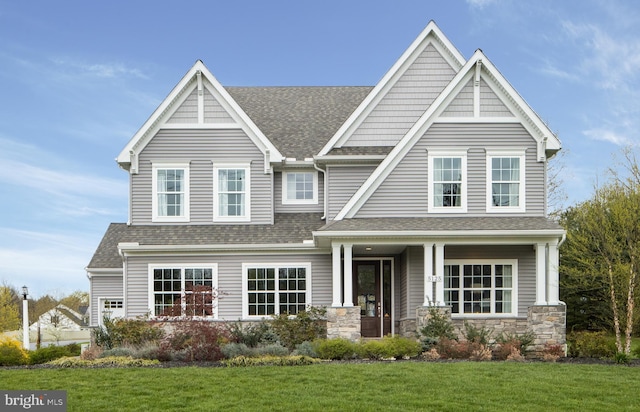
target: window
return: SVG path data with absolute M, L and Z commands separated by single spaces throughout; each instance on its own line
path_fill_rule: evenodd
M 283 172 L 282 194 L 283 192 L 282 200 L 283 204 L 317 204 L 318 200 L 318 189 L 317 172 L 311 172 L 297 171 L 295 172 Z
M 517 315 L 516 290 L 517 265 L 515 261 L 500 261 L 496 262 L 482 261 L 472 262 L 445 262 L 444 290 L 445 296 L 445 304 L 451 306 L 452 314 L 467 315 Z
M 467 207 L 466 184 L 466 151 L 455 151 L 441 152 L 442 156 L 438 152 L 430 151 L 428 160 L 429 168 L 429 212 L 453 213 L 460 212 L 466 212 Z
M 245 264 L 243 268 L 243 311 L 244 317 L 258 317 L 284 313 L 294 315 L 305 309 L 311 302 L 310 264 L 283 264 L 279 265 Z
M 165 267 L 150 267 L 150 309 L 153 316 L 172 317 L 184 316 L 193 317 L 216 317 L 216 308 L 215 304 L 217 284 L 217 265 L 206 265 L 190 267 L 178 267 L 173 265 Z
M 153 195 L 152 206 L 153 210 L 152 221 L 182 222 L 189 221 L 189 169 L 188 164 L 154 164 L 152 168 L 153 178 Z
M 249 221 L 250 217 L 250 167 L 247 165 L 219 165 L 214 168 L 214 221 Z
M 524 182 L 524 153 L 487 152 L 487 210 L 491 212 L 521 212 L 525 211 Z

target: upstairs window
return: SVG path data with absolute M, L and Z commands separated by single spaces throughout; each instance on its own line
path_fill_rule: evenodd
M 214 221 L 236 222 L 239 221 L 249 221 L 250 217 L 250 167 L 247 165 L 217 165 L 214 169 Z
M 185 222 L 189 221 L 189 169 L 188 164 L 154 164 L 152 168 L 153 176 L 153 198 L 152 205 L 153 211 L 152 220 L 160 222 Z
M 525 212 L 525 206 L 524 153 L 490 152 L 487 155 L 487 212 Z
M 290 172 L 283 172 L 283 183 L 282 185 L 283 189 L 282 204 L 317 204 L 318 200 L 318 187 L 317 174 L 316 172 L 294 171 Z
M 429 212 L 440 213 L 453 213 L 466 212 L 467 208 L 466 181 L 466 152 L 432 153 L 430 150 L 429 157 Z

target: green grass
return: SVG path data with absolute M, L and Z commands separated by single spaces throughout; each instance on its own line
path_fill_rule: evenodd
M 556 410 L 567 411 L 640 410 L 638 391 L 640 379 L 640 367 L 537 363 L 467 362 L 449 363 L 399 362 L 395 363 L 350 364 L 333 363 L 291 367 L 216 368 L 183 367 L 179 368 L 47 369 L 0 369 L 0 389 L 62 389 L 68 391 L 68 411 L 188 411 L 242 410 L 299 411 L 403 411 L 418 410 L 449 411 L 547 411 Z

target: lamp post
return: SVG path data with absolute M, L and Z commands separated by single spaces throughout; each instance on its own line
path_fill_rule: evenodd
M 22 286 L 23 304 L 23 346 L 25 350 L 29 350 L 30 346 L 29 337 L 29 331 L 28 308 L 28 290 L 27 286 Z

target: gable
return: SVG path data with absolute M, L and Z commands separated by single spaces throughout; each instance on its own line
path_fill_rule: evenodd
M 474 117 L 487 118 L 510 118 L 515 121 L 515 117 L 500 96 L 498 96 L 488 82 L 493 82 L 492 78 L 484 79 L 488 76 L 480 66 L 479 72 L 481 72 L 477 86 L 475 78 L 470 78 L 441 114 L 441 118 L 470 118 Z
M 433 42 L 430 42 L 411 65 L 407 67 L 405 71 L 360 125 L 343 144 L 344 147 L 353 146 L 394 146 L 409 129 L 426 110 L 454 76 L 456 71 L 435 46 Z
M 446 85 L 457 71 L 464 65 L 465 59 L 432 20 L 345 122 L 319 152 L 319 156 L 325 156 L 334 149 L 344 147 L 346 142 L 352 146 L 375 145 L 395 145 L 420 116 L 402 120 L 403 112 L 409 105 L 411 110 L 427 110 L 434 98 L 430 96 L 423 100 L 419 93 L 428 93 L 430 85 L 441 91 L 443 85 L 441 81 Z M 371 117 L 371 123 L 363 127 L 361 136 L 350 139 L 363 125 L 375 110 L 375 115 Z M 431 84 L 423 77 L 427 75 L 422 69 L 425 65 L 434 71 L 428 75 L 433 76 Z M 391 118 L 393 128 L 381 131 L 372 126 L 385 127 L 385 120 Z M 406 86 L 416 82 L 421 84 L 423 89 L 406 89 Z M 381 134 L 392 134 L 393 138 L 377 137 Z M 399 111 L 389 111 L 389 103 Z M 379 104 L 384 100 L 385 104 L 378 109 Z M 417 95 L 419 101 L 416 105 L 414 101 Z
M 121 152 L 116 159 L 120 166 L 134 174 L 138 173 L 138 157 L 140 153 L 159 131 L 165 128 L 172 129 L 178 128 L 211 129 L 240 129 L 247 135 L 264 155 L 265 173 L 273 162 L 279 162 L 283 159 L 282 155 L 224 88 L 220 84 L 204 65 L 201 61 L 197 61 L 129 142 Z

